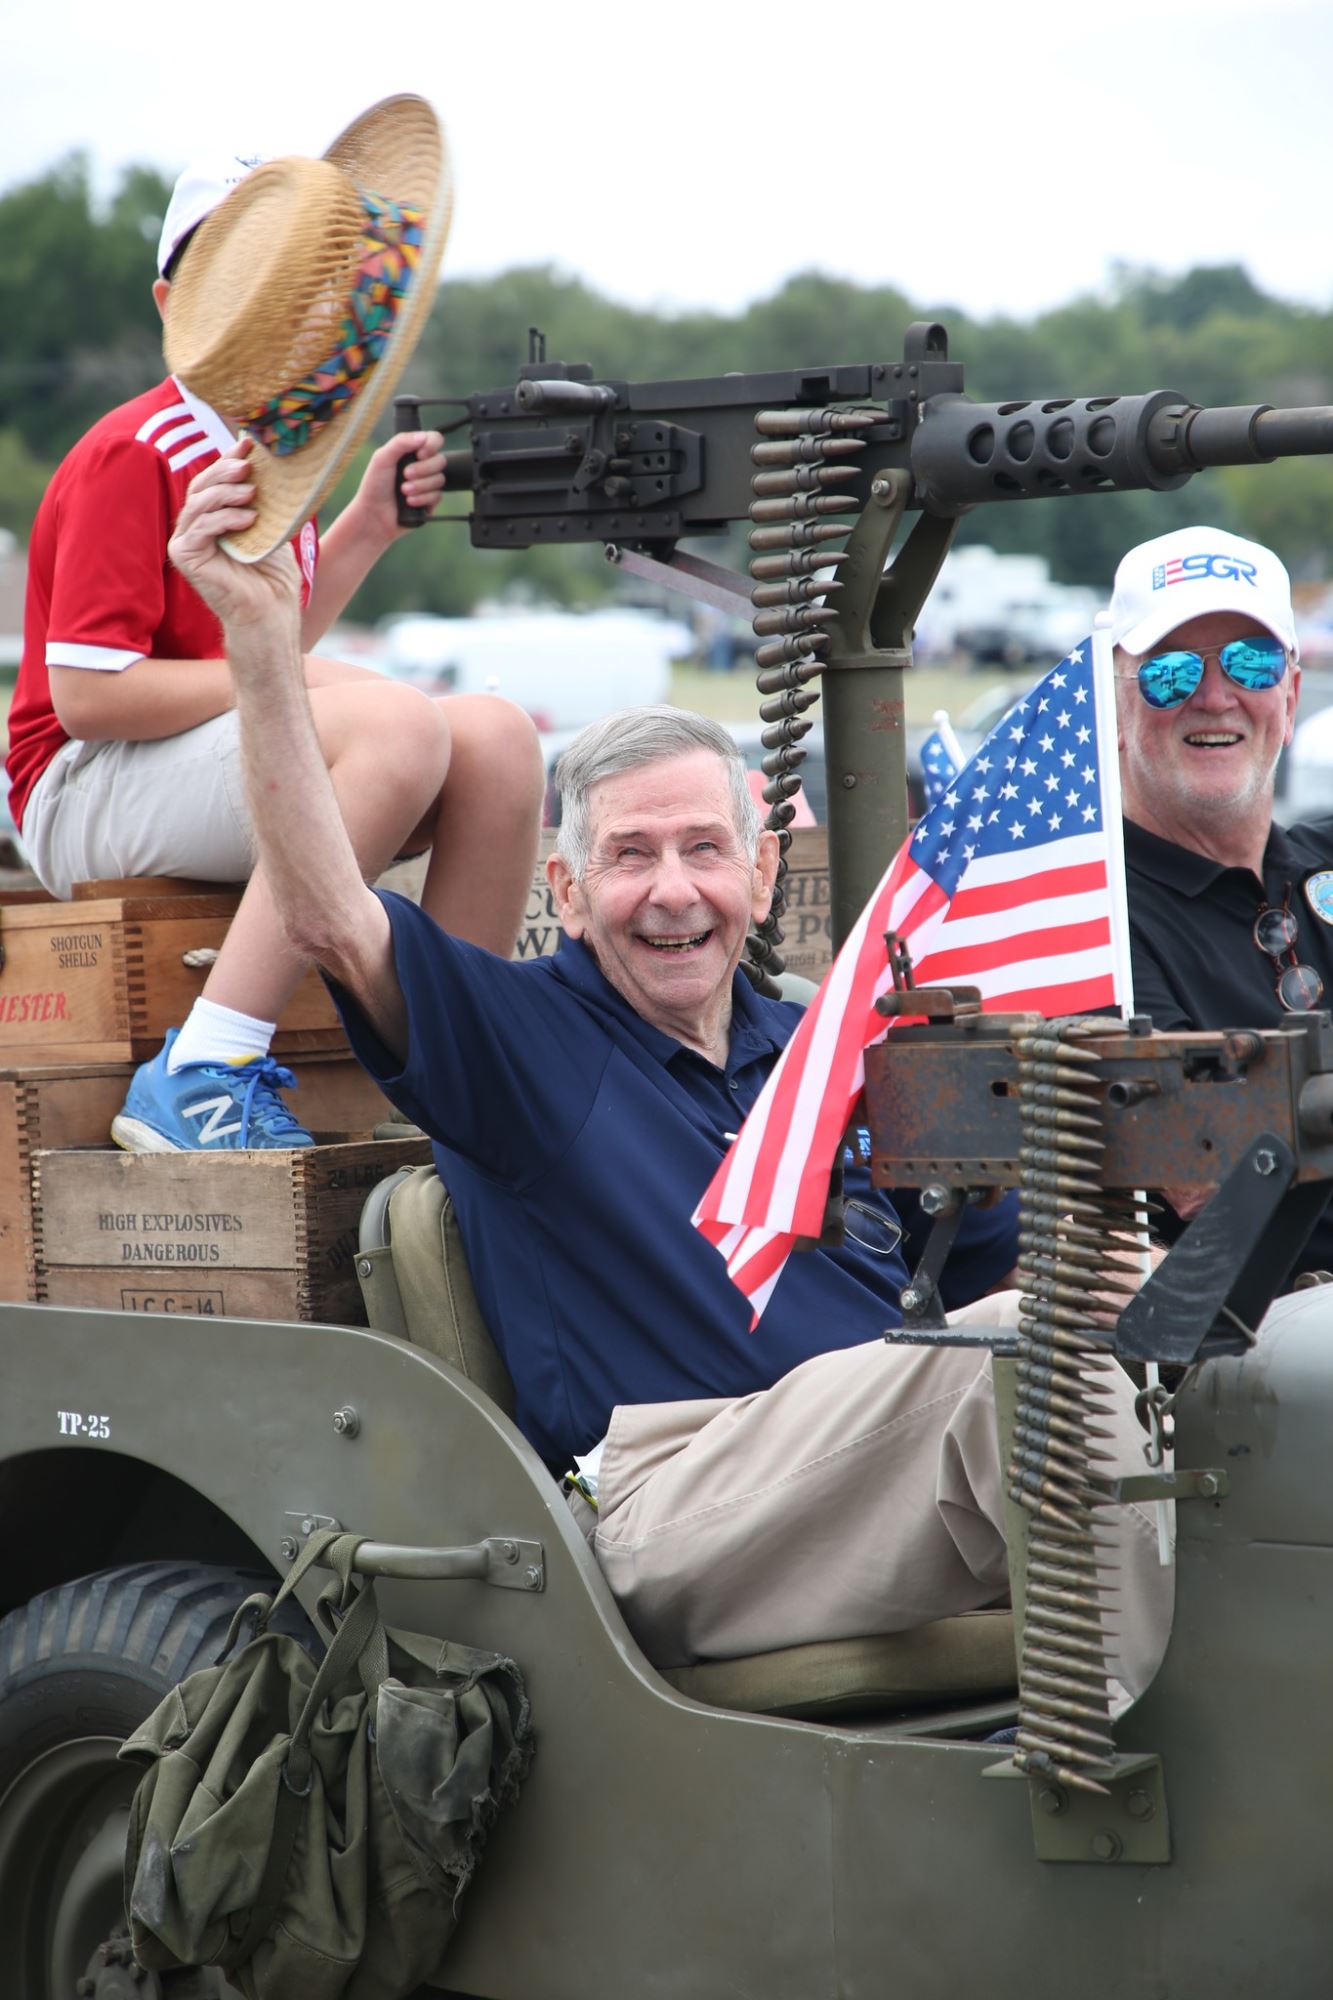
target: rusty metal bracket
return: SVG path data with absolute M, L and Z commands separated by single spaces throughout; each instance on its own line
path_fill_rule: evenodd
M 887 1018 L 901 1017 L 951 1023 L 982 1012 L 980 988 L 960 986 L 947 988 L 905 986 L 883 994 L 875 1001 L 875 1012 Z
M 607 562 L 637 576 L 699 601 L 749 619 L 752 613 L 749 581 L 737 572 L 686 551 L 676 550 L 664 558 L 609 541 L 603 549 Z
M 1018 1352 L 1018 1331 L 1012 1326 L 953 1325 L 946 1322 L 941 1328 L 909 1323 L 886 1329 L 883 1336 L 885 1343 L 892 1346 L 938 1346 L 987 1351 L 994 1355 L 1013 1356 Z
M 1040 1861 L 1062 1863 L 1165 1865 L 1171 1861 L 1169 1820 L 1162 1762 L 1156 1753 L 1116 1755 L 1112 1773 L 1103 1779 L 1106 1796 L 1084 1793 L 1044 1778 L 1030 1778 L 1007 1761 L 985 1768 L 984 1778 L 1021 1781 L 1028 1786 L 1035 1856 Z
M 1221 1468 L 1195 1468 L 1186 1470 L 1154 1471 L 1107 1482 L 1109 1497 L 1116 1502 L 1154 1502 L 1198 1499 L 1219 1500 L 1229 1493 L 1229 1479 L 1227 1471 Z

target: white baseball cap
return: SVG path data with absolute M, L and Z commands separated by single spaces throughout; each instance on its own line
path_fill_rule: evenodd
M 1133 656 L 1143 656 L 1178 627 L 1204 614 L 1226 612 L 1242 615 L 1280 639 L 1294 659 L 1299 655 L 1288 571 L 1268 548 L 1217 529 L 1200 526 L 1173 531 L 1137 546 L 1125 555 L 1116 572 L 1110 611 L 1112 641 Z
M 175 183 L 163 223 L 158 249 L 158 272 L 163 276 L 174 253 L 185 237 L 202 222 L 247 175 L 268 156 L 260 154 L 230 154 L 199 158 L 188 165 Z

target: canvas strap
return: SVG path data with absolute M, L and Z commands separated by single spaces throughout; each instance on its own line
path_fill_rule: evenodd
M 276 1793 L 273 1833 L 261 1883 L 243 1932 L 216 1962 L 225 1973 L 247 1962 L 271 1929 L 283 1900 L 296 1836 L 314 1780 L 308 1739 L 315 1720 L 328 1696 L 358 1673 L 366 1686 L 364 1654 L 387 1661 L 387 1647 L 372 1581 L 363 1578 L 353 1585 L 352 1568 L 356 1549 L 365 1538 L 324 1529 L 311 1537 L 274 1603 L 280 1601 L 295 1581 L 298 1566 L 303 1572 L 324 1554 L 340 1580 L 342 1601 L 355 1590 L 319 1667 L 293 1731 Z M 367 1684 L 367 1697 L 373 1707 L 378 1681 L 373 1692 Z

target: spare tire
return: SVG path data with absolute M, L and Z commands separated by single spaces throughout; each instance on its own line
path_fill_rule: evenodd
M 123 1925 L 122 1869 L 127 1811 L 139 1774 L 116 1760 L 117 1747 L 180 1679 L 218 1658 L 237 1604 L 254 1590 L 273 1587 L 272 1577 L 232 1568 L 154 1561 L 106 1571 L 49 1589 L 0 1620 L 0 1950 L 6 1968 L 2 1990 L 32 2000 L 76 2000 L 77 1994 L 122 1993 L 127 1974 L 102 1962 L 98 1948 Z M 274 1622 L 317 1650 L 319 1642 L 298 1604 L 288 1604 Z M 216 1974 L 191 1981 L 198 1996 L 232 1993 Z

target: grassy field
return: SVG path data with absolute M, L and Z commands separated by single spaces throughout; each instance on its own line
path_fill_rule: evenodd
M 1020 677 L 954 663 L 913 667 L 906 677 L 904 690 L 908 725 L 928 726 L 935 710 L 943 706 L 955 721 L 973 701 L 997 684 L 1012 685 L 1015 696 L 1021 692 Z M 731 672 L 712 672 L 696 667 L 678 667 L 672 673 L 670 699 L 674 703 L 724 722 L 757 720 L 760 699 L 750 673 L 740 668 Z M 13 673 L 0 673 L 0 748 L 5 743 L 5 722 L 13 689 Z
M 936 710 L 944 707 L 955 721 L 970 704 L 997 684 L 1012 686 L 1015 699 L 1023 691 L 1022 677 L 985 669 L 972 669 L 961 663 L 913 667 L 905 677 L 904 696 L 908 726 L 929 724 Z M 676 704 L 726 723 L 757 719 L 760 698 L 748 671 L 712 672 L 696 667 L 679 667 L 673 670 L 670 699 Z

